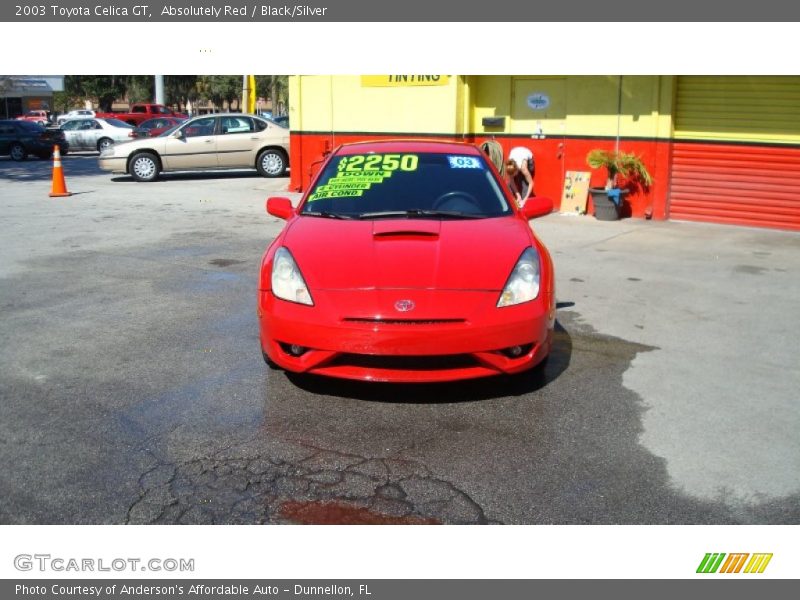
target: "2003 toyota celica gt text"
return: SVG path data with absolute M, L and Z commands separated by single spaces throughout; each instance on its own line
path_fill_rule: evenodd
M 532 198 L 519 210 L 497 171 L 476 146 L 457 143 L 403 141 L 362 143 L 341 146 L 329 157 L 295 210 L 287 197 L 267 200 L 267 213 L 289 221 L 267 250 L 261 262 L 258 307 L 262 350 L 267 363 L 290 371 L 369 381 L 435 382 L 523 372 L 542 363 L 550 351 L 555 317 L 554 271 L 550 254 L 531 230 L 527 220 L 550 213 L 553 201 L 540 197 Z

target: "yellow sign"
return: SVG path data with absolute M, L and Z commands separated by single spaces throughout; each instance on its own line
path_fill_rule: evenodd
M 422 86 L 448 86 L 450 75 L 361 75 L 361 87 L 399 87 Z

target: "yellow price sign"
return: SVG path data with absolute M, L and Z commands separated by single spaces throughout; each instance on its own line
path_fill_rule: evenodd
M 449 85 L 450 75 L 361 75 L 361 87 L 406 87 L 429 86 L 444 86 Z

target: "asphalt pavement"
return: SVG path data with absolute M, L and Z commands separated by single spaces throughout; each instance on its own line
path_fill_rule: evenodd
M 628 220 L 610 223 L 555 214 L 532 223 L 552 252 L 557 272 L 558 321 L 555 349 L 543 375 L 426 386 L 375 385 L 296 376 L 267 369 L 260 354 L 255 309 L 257 271 L 262 253 L 283 224 L 263 210 L 267 195 L 286 195 L 287 179 L 263 179 L 253 171 L 171 175 L 149 185 L 99 171 L 94 154 L 65 156 L 64 165 L 71 198 L 49 199 L 50 163 L 34 159 L 19 164 L 0 157 L 0 202 L 3 251 L 0 255 L 0 485 L 0 523 L 507 523 L 511 524 L 800 523 L 800 362 L 797 300 L 800 296 L 800 235 L 796 233 L 698 224 Z

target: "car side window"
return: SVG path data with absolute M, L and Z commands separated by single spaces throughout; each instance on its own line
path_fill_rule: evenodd
M 64 130 L 68 130 L 69 131 L 78 129 L 82 122 L 77 120 L 69 120 L 71 121 L 66 121 L 62 126 L 63 131 Z
M 198 119 L 188 124 L 182 131 L 186 137 L 193 137 L 214 135 L 216 117 L 210 117 L 208 118 L 204 118 Z
M 252 119 L 244 117 L 224 117 L 222 120 L 222 130 L 223 134 L 246 133 L 254 131 Z
M 141 113 L 145 113 L 146 111 L 145 107 L 143 106 L 134 106 L 131 111 L 132 114 Z
M 267 127 L 267 123 L 263 121 L 256 119 L 254 120 L 255 126 L 255 130 L 259 132 L 264 131 Z

